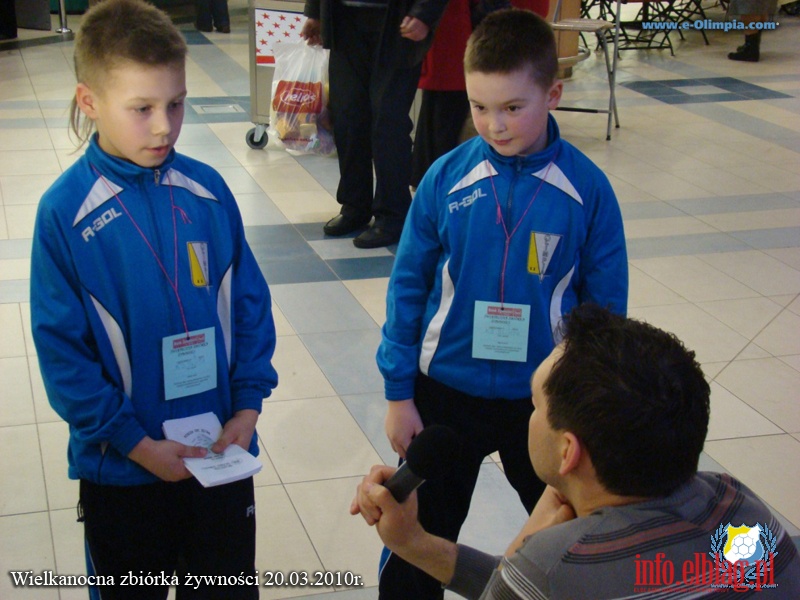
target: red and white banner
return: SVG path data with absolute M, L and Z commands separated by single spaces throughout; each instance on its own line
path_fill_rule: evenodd
M 284 42 L 296 42 L 303 41 L 299 34 L 307 18 L 301 13 L 260 9 L 255 9 L 254 13 L 255 39 L 255 55 L 257 64 L 275 64 L 275 59 L 273 50 L 276 44 Z

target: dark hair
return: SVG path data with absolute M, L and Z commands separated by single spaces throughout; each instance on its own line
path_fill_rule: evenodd
M 77 81 L 93 87 L 103 86 L 104 79 L 112 69 L 126 62 L 147 66 L 158 66 L 185 65 L 187 50 L 186 42 L 167 14 L 143 0 L 104 0 L 88 10 L 82 20 L 75 38 L 74 62 Z M 93 122 L 83 118 L 74 98 L 70 110 L 70 126 L 83 144 L 87 140 L 93 130 Z
M 582 305 L 569 313 L 564 325 L 564 350 L 544 384 L 548 409 L 548 420 L 553 429 L 570 431 L 580 440 L 588 452 L 600 483 L 610 492 L 625 496 L 655 497 L 668 495 L 695 475 L 707 432 L 710 407 L 709 398 L 710 390 L 694 352 L 687 349 L 677 337 L 643 322 L 625 318 L 593 305 Z
M 496 73 L 505 74 L 529 68 L 536 83 L 547 89 L 555 80 L 558 69 L 558 63 L 555 37 L 549 24 L 531 11 L 511 8 L 496 11 L 487 15 L 473 32 L 468 41 L 464 59 L 465 72 Z

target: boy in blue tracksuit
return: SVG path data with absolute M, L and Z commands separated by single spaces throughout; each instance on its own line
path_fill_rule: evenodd
M 102 598 L 167 598 L 168 586 L 122 586 L 122 576 L 130 572 L 170 578 L 175 571 L 228 576 L 253 575 L 255 567 L 255 510 L 252 478 L 205 490 L 190 476 L 182 458 L 204 456 L 206 450 L 163 439 L 162 422 L 213 411 L 224 427 L 213 449 L 219 452 L 232 443 L 258 454 L 255 426 L 263 401 L 278 383 L 271 361 L 276 341 L 269 291 L 247 242 L 235 199 L 219 174 L 208 166 L 174 151 L 184 113 L 186 43 L 166 14 L 140 0 L 107 0 L 86 13 L 75 41 L 75 60 L 78 83 L 72 109 L 72 127 L 84 140 L 96 129 L 83 156 L 59 178 L 41 199 L 33 240 L 31 286 L 32 328 L 49 403 L 69 425 L 69 477 L 80 480 L 80 503 L 84 519 L 88 569 L 116 585 L 101 588 Z M 178 589 L 178 598 L 258 598 L 256 586 Z
M 426 530 L 454 541 L 467 514 L 481 462 L 489 454 L 499 450 L 505 473 L 529 512 L 545 487 L 533 474 L 527 447 L 531 374 L 557 343 L 556 332 L 560 319 L 579 303 L 592 302 L 624 315 L 627 307 L 628 279 L 626 248 L 619 206 L 606 176 L 585 156 L 562 138 L 550 111 L 558 106 L 563 84 L 556 79 L 557 65 L 555 42 L 549 25 L 529 11 L 505 10 L 490 14 L 472 35 L 465 56 L 466 83 L 473 119 L 479 136 L 436 161 L 418 187 L 399 246 L 387 296 L 387 316 L 376 361 L 384 378 L 388 409 L 385 429 L 394 449 L 403 458 L 413 436 L 432 423 L 450 426 L 462 437 L 463 455 L 444 480 L 428 481 L 419 491 L 420 521 Z M 441 584 L 393 555 L 384 563 L 380 583 L 381 599 L 441 598 Z

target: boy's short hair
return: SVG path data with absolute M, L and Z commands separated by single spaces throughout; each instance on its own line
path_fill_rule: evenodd
M 624 496 L 657 497 L 668 495 L 695 475 L 707 432 L 710 408 L 710 389 L 693 351 L 687 350 L 677 337 L 643 322 L 618 316 L 596 306 L 582 304 L 566 317 L 563 354 L 556 362 L 543 387 L 547 397 L 548 420 L 553 429 L 573 432 L 587 450 L 599 481 L 610 492 Z
M 93 87 L 102 86 L 104 78 L 108 72 L 126 62 L 147 66 L 185 65 L 187 46 L 184 38 L 166 13 L 143 0 L 103 0 L 85 13 L 75 37 L 74 63 L 77 81 Z M 70 117 L 72 129 L 84 142 L 93 128 L 90 122 L 81 124 L 81 113 L 73 100 Z
M 485 17 L 471 35 L 468 41 L 464 59 L 464 68 L 466 73 L 509 73 L 529 68 L 536 83 L 544 88 L 549 88 L 555 80 L 558 70 L 558 62 L 555 38 L 552 28 L 547 22 L 531 11 L 511 8 L 495 11 Z

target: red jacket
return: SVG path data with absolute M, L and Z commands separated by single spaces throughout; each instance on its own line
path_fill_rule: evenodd
M 470 15 L 470 6 L 473 0 L 450 0 L 436 29 L 432 45 L 424 59 L 418 87 L 422 89 L 442 91 L 452 91 L 465 90 L 465 84 L 463 68 L 463 58 L 468 38 L 472 31 Z M 513 6 L 530 10 L 545 18 L 549 9 L 549 0 L 511 0 Z

